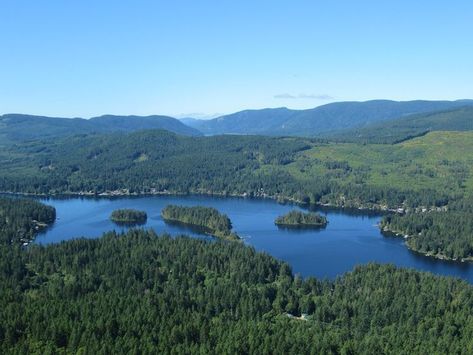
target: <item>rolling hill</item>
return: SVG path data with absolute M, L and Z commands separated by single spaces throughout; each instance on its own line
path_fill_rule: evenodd
M 210 120 L 200 120 L 186 121 L 190 125 L 207 135 L 226 134 L 255 134 L 277 136 L 317 136 L 331 132 L 349 128 L 359 128 L 375 122 L 400 118 L 412 114 L 447 110 L 464 106 L 473 106 L 473 100 L 441 101 L 421 101 L 423 100 L 401 102 L 385 100 L 374 100 L 363 102 L 343 102 L 333 103 L 306 110 L 293 110 L 286 108 L 281 108 L 254 110 L 246 110 L 223 116 Z
M 89 119 L 52 117 L 17 114 L 6 114 L 0 117 L 0 143 L 4 144 L 10 142 L 27 141 L 42 138 L 50 138 L 70 136 L 76 134 L 97 133 L 120 132 L 130 132 L 148 129 L 161 129 L 170 131 L 179 134 L 193 136 L 201 135 L 201 133 L 195 129 L 185 125 L 178 120 L 167 116 L 122 116 L 106 115 Z

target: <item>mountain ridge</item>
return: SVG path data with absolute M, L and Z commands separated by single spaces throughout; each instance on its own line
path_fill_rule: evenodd
M 373 124 L 401 120 L 411 115 L 433 113 L 457 109 L 461 107 L 473 107 L 473 100 L 464 99 L 453 101 L 433 101 L 423 100 L 403 101 L 381 100 L 335 102 L 309 109 L 295 110 L 285 107 L 244 110 L 207 120 L 188 117 L 181 119 L 163 115 L 138 116 L 134 115 L 112 115 L 108 114 L 87 119 L 77 117 L 73 118 L 54 117 L 20 114 L 6 114 L 0 117 L 0 143 L 59 137 L 77 134 L 116 132 L 130 132 L 151 129 L 163 129 L 178 134 L 191 136 L 231 134 L 243 135 L 329 137 L 352 130 L 360 130 Z
M 301 110 L 294 110 L 283 107 L 279 108 L 268 108 L 257 110 L 245 110 L 222 116 L 209 120 L 202 120 L 186 121 L 189 125 L 208 135 L 223 134 L 255 134 L 281 136 L 316 136 L 328 132 L 348 128 L 362 127 L 373 122 L 400 118 L 412 114 L 443 110 L 464 106 L 473 106 L 473 100 L 464 99 L 453 101 L 436 101 L 422 100 L 404 101 L 382 100 L 335 102 L 309 109 Z
M 164 129 L 179 134 L 193 136 L 198 136 L 202 134 L 197 130 L 184 124 L 177 119 L 167 116 L 152 115 L 150 116 L 133 116 L 105 115 L 94 117 L 87 119 L 75 117 L 71 118 L 43 116 L 12 113 L 0 116 L 0 142 L 7 142 L 26 141 L 41 138 L 51 138 L 68 136 L 78 134 L 102 133 L 113 132 L 133 132 L 138 130 L 153 129 Z

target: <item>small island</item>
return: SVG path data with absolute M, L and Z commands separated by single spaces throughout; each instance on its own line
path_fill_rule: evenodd
M 145 211 L 141 211 L 132 209 L 117 209 L 112 212 L 110 219 L 115 223 L 121 225 L 138 225 L 146 223 L 147 219 L 147 215 Z
M 169 205 L 162 210 L 161 215 L 165 222 L 172 223 L 178 223 L 193 227 L 205 233 L 221 239 L 230 240 L 239 240 L 240 238 L 237 234 L 231 231 L 232 225 L 230 220 L 227 215 L 221 213 L 217 210 L 213 208 L 200 206 L 192 207 Z
M 277 217 L 275 221 L 275 224 L 280 227 L 289 228 L 321 228 L 326 227 L 328 222 L 326 217 L 320 215 L 316 213 L 305 213 L 298 211 L 293 210 L 287 214 Z

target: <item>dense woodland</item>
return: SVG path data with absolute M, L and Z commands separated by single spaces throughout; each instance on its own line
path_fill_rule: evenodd
M 132 230 L 125 234 L 109 233 L 98 239 L 79 239 L 46 246 L 31 245 L 26 249 L 1 239 L 0 316 L 0 353 L 61 353 L 239 353 L 278 354 L 297 353 L 326 354 L 435 353 L 465 354 L 473 352 L 473 287 L 459 280 L 383 265 L 365 265 L 333 281 L 321 281 L 311 278 L 305 280 L 293 275 L 289 266 L 240 243 L 212 242 L 181 237 L 158 236 L 152 232 Z M 31 220 L 33 215 L 25 215 L 20 202 L 10 201 L 20 219 Z M 35 203 L 38 210 L 29 210 L 36 215 L 45 208 Z M 4 224 L 0 233 L 13 233 Z
M 3 245 L 9 245 L 16 246 L 20 245 L 24 242 L 32 240 L 36 232 L 41 229 L 54 222 L 56 217 L 56 213 L 54 208 L 29 199 L 15 199 L 4 197 L 0 197 L 0 243 Z
M 179 223 L 198 228 L 200 230 L 219 238 L 230 240 L 236 240 L 240 239 L 237 234 L 232 232 L 232 225 L 228 216 L 219 212 L 215 208 L 199 206 L 187 207 L 188 206 L 167 205 L 161 212 L 161 216 L 166 222 Z
M 321 215 L 317 213 L 310 212 L 306 213 L 299 211 L 293 210 L 284 215 L 277 217 L 275 221 L 275 225 L 286 227 L 314 227 L 318 228 L 326 226 L 328 222 L 326 217 Z
M 381 222 L 381 228 L 404 235 L 408 235 L 407 245 L 412 249 L 419 252 L 443 258 L 458 260 L 473 258 L 473 207 L 472 198 L 461 200 L 451 204 L 448 212 L 427 211 L 419 213 L 397 214 L 385 216 Z
M 114 222 L 118 224 L 124 224 L 128 225 L 137 224 L 144 224 L 147 219 L 147 215 L 145 211 L 141 211 L 132 209 L 120 209 L 114 210 L 111 214 L 110 219 Z
M 338 206 L 372 208 L 408 206 L 441 206 L 462 195 L 471 173 L 468 160 L 473 154 L 470 150 L 472 137 L 468 135 L 446 137 L 450 145 L 435 145 L 441 137 L 431 136 L 414 145 L 394 146 L 365 146 L 353 144 L 332 144 L 300 138 L 277 138 L 246 136 L 182 137 L 165 131 L 144 131 L 127 135 L 121 134 L 78 136 L 66 140 L 42 141 L 12 146 L 0 153 L 0 160 L 3 168 L 0 174 L 0 189 L 4 191 L 35 193 L 89 193 L 96 194 L 118 191 L 133 193 L 207 193 L 278 197 L 310 203 L 328 203 Z M 449 147 L 458 148 L 458 152 L 441 152 Z M 437 160 L 438 152 L 446 158 Z M 464 149 L 468 155 L 459 155 Z
M 266 164 L 284 165 L 291 162 L 296 152 L 310 147 L 307 142 L 294 139 L 284 139 L 277 145 L 272 138 L 227 136 L 194 138 L 186 138 L 162 131 L 148 131 L 127 135 L 118 135 L 80 136 L 63 141 L 44 141 L 12 147 L 2 160 L 6 167 L 1 171 L 0 189 L 22 192 L 41 193 L 88 192 L 97 193 L 127 188 L 131 193 L 149 193 L 153 191 L 182 192 L 249 193 L 254 194 L 268 186 L 274 185 L 274 191 L 288 183 L 289 177 L 283 178 L 282 173 L 269 174 L 265 178 L 263 173 L 253 176 L 255 170 Z M 288 185 L 286 189 L 295 189 Z

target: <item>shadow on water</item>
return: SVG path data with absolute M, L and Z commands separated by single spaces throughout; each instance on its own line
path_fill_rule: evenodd
M 328 224 L 318 226 L 310 225 L 292 225 L 276 224 L 277 230 L 295 233 L 305 233 L 309 232 L 314 233 L 321 232 L 326 229 Z
M 135 221 L 131 222 L 123 221 L 118 221 L 112 220 L 113 223 L 120 227 L 125 227 L 129 228 L 136 227 L 145 226 L 147 222 L 146 218 L 145 220 Z
M 164 220 L 165 224 L 170 226 L 177 227 L 185 232 L 186 231 L 193 233 L 201 234 L 211 236 L 211 230 L 205 227 L 201 226 L 194 225 L 178 221 L 176 221 Z

